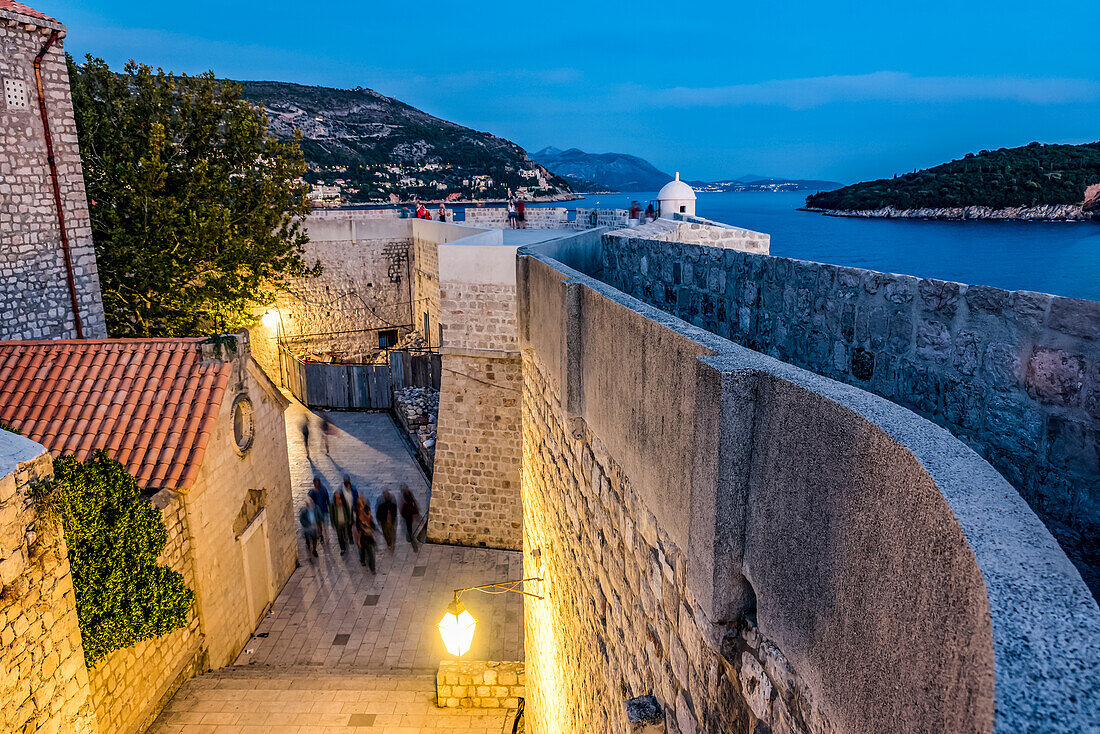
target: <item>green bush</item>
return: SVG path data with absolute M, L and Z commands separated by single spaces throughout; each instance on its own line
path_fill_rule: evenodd
M 83 464 L 70 455 L 58 458 L 54 463 L 55 481 L 49 489 L 37 488 L 31 492 L 50 492 L 50 504 L 62 519 L 73 579 L 78 616 L 87 666 L 92 667 L 111 652 L 185 626 L 194 596 L 179 573 L 156 562 L 167 541 L 167 532 L 159 510 L 143 495 L 133 476 L 118 462 L 99 451 Z

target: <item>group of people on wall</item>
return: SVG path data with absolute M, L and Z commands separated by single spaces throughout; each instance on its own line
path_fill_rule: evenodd
M 399 215 L 402 219 L 414 218 L 428 220 L 433 220 L 432 214 L 422 202 L 415 202 L 415 209 L 410 210 L 408 205 L 402 206 Z M 436 212 L 435 221 L 447 222 L 452 217 L 442 202 Z

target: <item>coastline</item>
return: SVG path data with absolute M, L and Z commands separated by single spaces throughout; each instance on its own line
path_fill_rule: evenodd
M 810 207 L 799 207 L 799 211 L 821 214 L 827 216 L 855 218 L 943 220 L 962 221 L 982 220 L 991 221 L 1100 221 L 1100 212 L 1085 210 L 1082 204 L 1073 205 L 1048 205 L 1036 207 L 1018 207 L 999 209 L 978 206 L 951 208 L 925 208 L 900 210 L 889 207 L 872 210 L 841 210 Z

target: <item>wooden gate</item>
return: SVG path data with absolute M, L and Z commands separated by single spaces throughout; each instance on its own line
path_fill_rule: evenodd
M 284 347 L 280 347 L 280 366 L 284 383 L 300 402 L 312 408 L 353 409 L 369 409 L 374 410 L 389 409 L 392 403 L 390 367 L 383 365 L 347 364 L 334 364 L 317 362 L 305 362 L 300 360 Z
M 441 359 L 439 353 L 414 353 L 406 351 L 392 351 L 389 356 L 390 372 L 392 384 L 395 390 L 410 386 L 423 387 L 431 387 L 439 391 L 441 383 Z

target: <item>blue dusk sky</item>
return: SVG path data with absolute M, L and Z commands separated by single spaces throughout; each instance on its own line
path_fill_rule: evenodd
M 1031 141 L 1080 143 L 1100 139 L 1100 3 L 1092 0 L 1040 3 L 1015 0 L 889 3 L 682 0 L 666 3 L 386 2 L 210 2 L 164 3 L 145 0 L 32 0 L 28 3 L 68 24 L 67 49 L 79 58 L 88 52 L 119 68 L 130 58 L 177 72 L 195 73 L 212 69 L 218 76 L 342 87 L 366 86 L 449 120 L 513 140 L 531 152 L 547 145 L 636 154 L 689 179 L 715 179 L 746 174 L 856 181 L 932 165 L 985 148 L 1022 145 Z

